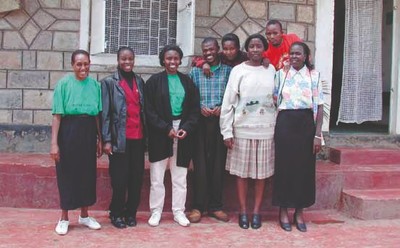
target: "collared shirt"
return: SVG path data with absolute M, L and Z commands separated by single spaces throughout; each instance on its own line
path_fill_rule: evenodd
M 192 79 L 194 83 L 199 90 L 200 96 L 200 101 L 201 107 L 214 108 L 222 105 L 222 101 L 226 87 L 232 67 L 225 65 L 220 63 L 215 71 L 213 71 L 213 75 L 210 77 L 208 77 L 204 74 L 202 69 L 197 67 L 192 68 L 189 75 Z
M 139 92 L 135 78 L 134 76 L 129 84 L 126 79 L 122 78 L 119 84 L 125 92 L 126 110 L 126 139 L 143 139 L 143 130 L 142 123 L 140 115 L 140 99 Z M 132 85 L 132 88 L 129 86 Z
M 292 67 L 286 72 L 282 69 L 277 72 L 275 79 L 275 93 L 278 99 L 278 109 L 312 109 L 314 113 L 314 116 L 316 116 L 317 106 L 323 104 L 323 97 L 322 84 L 320 79 L 319 72 L 313 70 L 309 70 L 306 66 L 302 66 L 304 67 L 298 71 Z

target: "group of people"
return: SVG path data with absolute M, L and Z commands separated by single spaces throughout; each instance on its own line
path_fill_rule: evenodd
M 315 202 L 315 156 L 321 147 L 321 131 L 323 112 L 323 97 L 320 78 L 310 61 L 310 48 L 296 36 L 283 34 L 281 22 L 271 19 L 266 26 L 266 38 L 259 34 L 250 35 L 243 44 L 246 52 L 240 51 L 239 37 L 230 33 L 222 38 L 222 52 L 216 39 L 208 36 L 201 44 L 203 57 L 194 59 L 190 74 L 186 75 L 178 71 L 183 57 L 183 51 L 177 45 L 167 45 L 159 52 L 159 61 L 164 70 L 151 76 L 146 82 L 133 71 L 135 58 L 135 52 L 130 47 L 121 47 L 117 54 L 117 71 L 99 82 L 89 77 L 90 57 L 85 50 L 76 50 L 71 57 L 71 64 L 75 75 L 68 75 L 59 81 L 54 91 L 51 156 L 56 162 L 57 180 L 60 196 L 61 216 L 55 230 L 60 235 L 67 234 L 69 225 L 68 210 L 82 208 L 78 222 L 92 229 L 100 229 L 101 225 L 93 218 L 88 216 L 88 207 L 96 203 L 96 155 L 108 154 L 112 193 L 109 214 L 112 225 L 119 229 L 137 225 L 136 214 L 140 201 L 145 159 L 146 145 L 150 163 L 150 191 L 149 204 L 151 213 L 147 223 L 151 226 L 158 226 L 161 220 L 165 196 L 164 178 L 166 169 L 170 170 L 172 186 L 172 210 L 175 222 L 182 226 L 199 222 L 205 213 L 221 221 L 228 222 L 230 217 L 223 210 L 223 181 L 225 169 L 235 176 L 240 209 L 238 224 L 242 229 L 259 229 L 262 224 L 260 211 L 266 179 L 274 175 L 272 204 L 279 207 L 279 222 L 282 229 L 291 231 L 288 208 L 295 208 L 293 219 L 297 229 L 303 232 L 307 230 L 302 210 Z M 194 167 L 192 210 L 185 216 L 188 167 L 192 161 Z M 254 205 L 250 218 L 247 208 L 248 179 L 254 179 Z

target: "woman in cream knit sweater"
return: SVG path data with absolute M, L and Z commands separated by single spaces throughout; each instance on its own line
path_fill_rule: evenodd
M 253 213 L 251 220 L 251 227 L 254 229 L 261 227 L 261 220 L 260 209 L 265 183 L 265 179 L 273 175 L 274 171 L 274 147 L 273 138 L 276 114 L 273 99 L 274 78 L 275 70 L 273 66 L 266 68 L 262 65 L 262 53 L 267 47 L 267 40 L 261 35 L 255 34 L 248 37 L 245 43 L 245 48 L 248 53 L 249 60 L 233 68 L 226 89 L 221 110 L 220 125 L 225 144 L 228 148 L 228 155 L 226 165 L 226 169 L 233 175 L 237 176 L 237 189 L 240 206 L 239 222 L 239 226 L 245 229 L 249 228 L 250 223 L 247 211 L 246 205 L 248 182 L 250 178 L 255 180 L 255 199 Z

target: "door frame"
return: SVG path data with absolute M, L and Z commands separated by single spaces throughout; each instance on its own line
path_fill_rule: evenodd
M 393 9 L 393 26 L 392 61 L 391 87 L 390 105 L 389 128 L 389 133 L 394 135 L 396 134 L 400 134 L 400 72 L 400 54 L 399 56 L 400 50 L 400 0 L 394 0 L 393 3 L 394 4 Z
M 324 102 L 329 104 L 331 106 L 332 81 L 333 63 L 334 39 L 334 1 L 330 0 L 319 0 L 316 5 L 316 27 L 315 50 L 315 64 L 316 68 L 321 74 L 321 82 L 328 86 L 330 90 L 329 94 L 324 94 Z M 322 129 L 325 132 L 329 131 L 329 119 L 324 119 Z
M 316 67 L 321 73 L 322 80 L 326 80 L 331 90 L 332 84 L 333 58 L 334 30 L 334 1 L 330 0 L 319 0 L 316 5 L 316 20 L 315 61 Z M 393 32 L 391 76 L 390 113 L 388 130 L 391 135 L 400 135 L 400 0 L 393 0 Z M 329 120 L 324 120 L 323 131 L 329 131 Z M 330 103 L 331 102 L 330 95 L 325 98 L 324 100 Z

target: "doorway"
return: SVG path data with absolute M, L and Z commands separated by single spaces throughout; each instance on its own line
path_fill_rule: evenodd
M 344 39 L 345 33 L 345 1 L 341 0 L 335 0 L 334 21 L 334 50 L 333 61 L 331 107 L 329 131 L 335 133 L 388 133 L 389 129 L 389 115 L 391 79 L 391 69 L 393 45 L 392 46 L 393 24 L 393 0 L 383 0 L 382 25 L 382 119 L 379 121 L 367 121 L 360 124 L 352 123 L 337 123 L 338 118 L 341 93 L 343 70 Z

